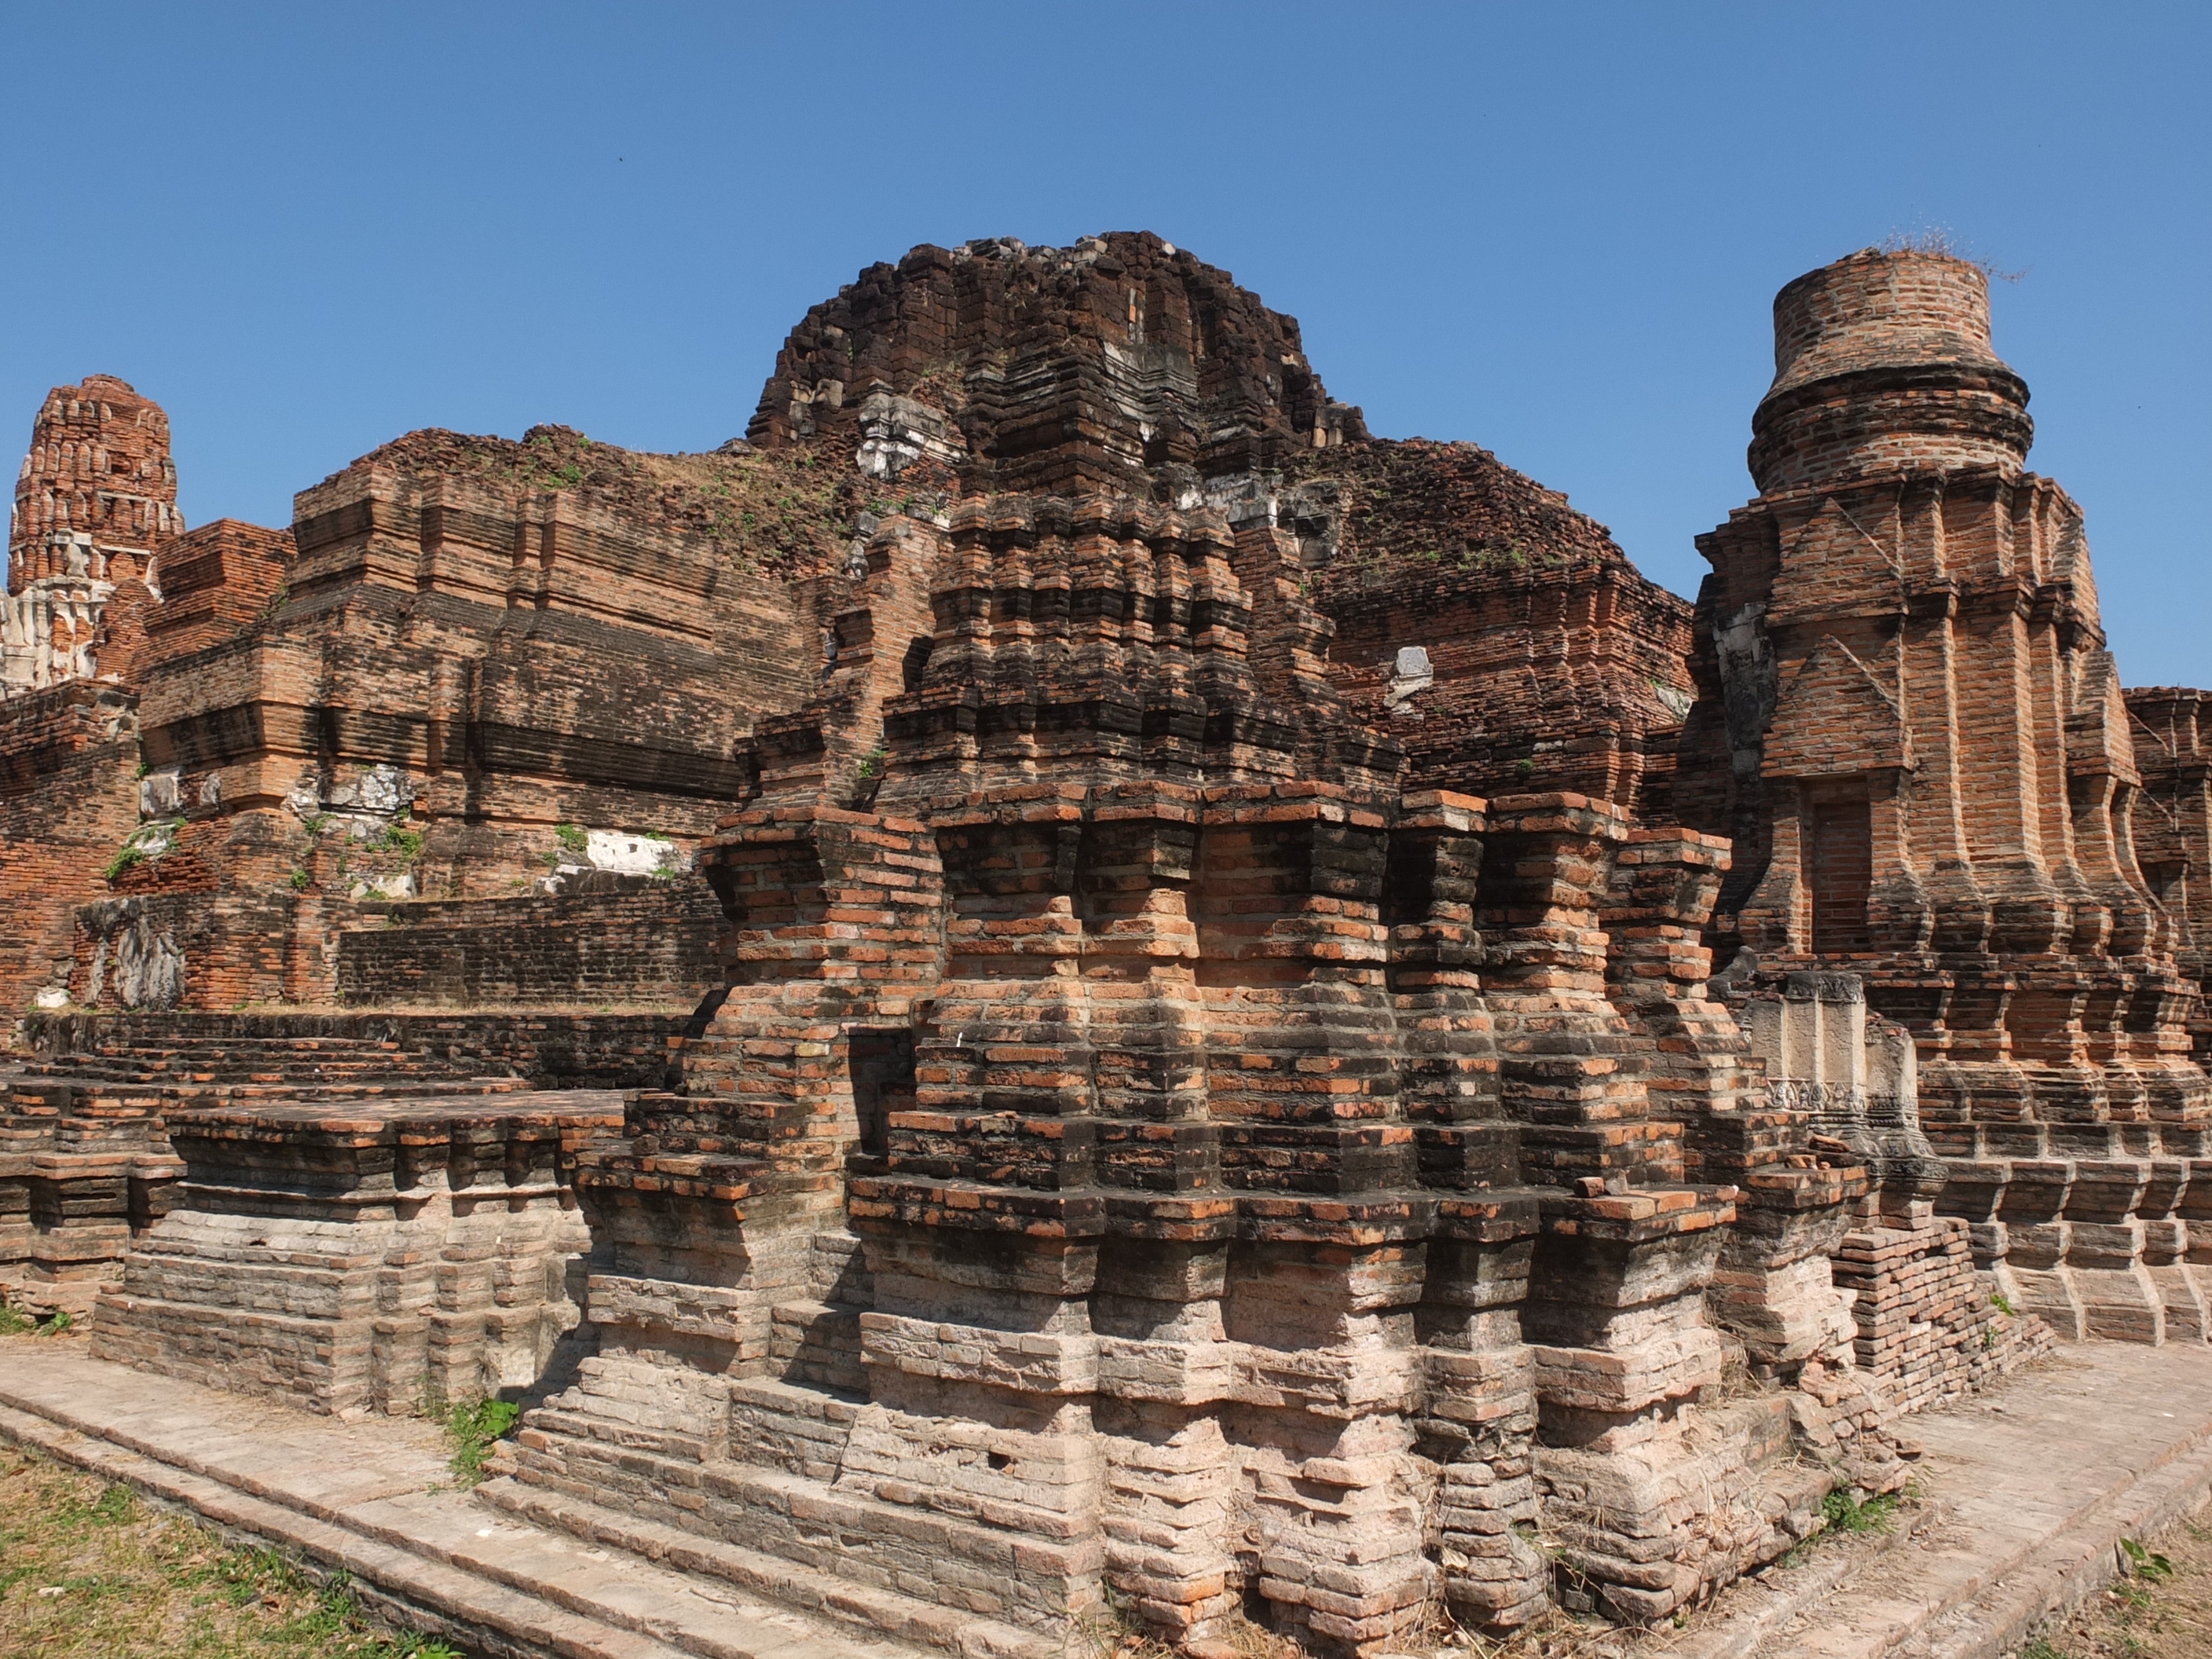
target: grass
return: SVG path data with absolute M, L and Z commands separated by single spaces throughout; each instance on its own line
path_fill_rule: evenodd
M 132 832 L 103 870 L 103 878 L 111 883 L 136 866 L 158 858 L 173 844 L 185 821 L 181 816 L 165 820 L 143 823 Z
M 17 1447 L 0 1445 L 0 1480 L 9 1496 L 0 1522 L 0 1659 L 87 1659 L 158 1655 L 176 1659 L 461 1659 L 457 1649 L 383 1624 L 364 1611 L 341 1574 L 318 1584 L 277 1551 L 235 1547 L 194 1520 L 152 1508 L 126 1486 L 112 1484 Z
M 2175 1570 L 2167 1555 L 2153 1551 L 2136 1540 L 2124 1537 L 2120 1540 L 2120 1548 L 2128 1561 L 2131 1573 L 2150 1583 L 2160 1583 L 2172 1577 Z
M 1823 1515 L 1828 1532 L 1838 1534 L 1868 1534 L 1887 1531 L 1893 1523 L 1901 1502 L 1898 1494 L 1881 1494 L 1861 1499 L 1853 1489 L 1838 1488 L 1828 1493 L 1823 1501 Z
M 1800 1566 L 1821 1546 L 1842 1537 L 1886 1533 L 1893 1526 L 1905 1496 L 1910 1494 L 1890 1493 L 1862 1498 L 1856 1488 L 1838 1487 L 1830 1492 L 1822 1501 L 1822 1524 L 1780 1557 L 1776 1564 L 1785 1570 Z
M 2016 1650 L 2017 1659 L 2203 1659 L 2212 1651 L 2212 1527 L 2185 1522 L 2153 1542 L 2122 1538 L 2118 1556 L 2123 1576 L 2075 1612 L 2046 1626 Z
M 5 1304 L 0 1304 L 0 1337 L 31 1334 L 52 1336 L 64 1334 L 73 1328 L 75 1321 L 66 1310 L 57 1310 L 42 1322 L 21 1309 Z
M 483 1464 L 492 1445 L 513 1429 L 521 1412 L 518 1405 L 507 1401 L 489 1399 L 471 1405 L 456 1404 L 449 1408 L 446 1426 L 456 1449 L 450 1466 L 462 1486 L 473 1486 L 484 1478 Z

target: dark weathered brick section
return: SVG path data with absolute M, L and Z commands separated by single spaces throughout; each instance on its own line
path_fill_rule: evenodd
M 2173 954 L 2179 969 L 2202 985 L 2212 970 L 2212 691 L 2163 687 L 2130 690 L 2124 693 L 2142 787 L 2129 820 L 2139 870 L 2173 926 Z M 2188 1004 L 2195 1058 L 2201 1067 L 2212 1063 L 2212 1008 L 2201 995 Z
M 21 922 L 0 945 L 0 994 L 28 1005 L 0 1119 L 0 1280 L 23 1300 L 92 1308 L 100 1352 L 327 1410 L 409 1410 L 503 1389 L 536 1401 L 484 1495 L 543 1523 L 661 1554 L 672 1526 L 755 1595 L 804 1567 L 836 1618 L 959 1653 L 1066 1659 L 1110 1606 L 1193 1655 L 1228 1659 L 1257 1618 L 1321 1655 L 1378 1656 L 1413 1638 L 1437 1605 L 1498 1631 L 1565 1603 L 1660 1620 L 1807 1537 L 1832 1489 L 1901 1484 L 1898 1413 L 1958 1396 L 2053 1340 L 1991 1299 L 2002 1287 L 2078 1330 L 2203 1335 L 2194 1249 L 2205 1083 L 2188 1055 L 2208 847 L 2196 692 L 2135 693 L 2133 747 L 2069 502 L 2024 471 L 2025 390 L 1990 350 L 1979 275 L 1952 260 L 1859 254 L 1784 291 L 1780 374 L 1754 425 L 1760 498 L 1705 543 L 1717 570 L 1696 613 L 1638 574 L 1602 527 L 1472 445 L 1376 440 L 1305 362 L 1297 323 L 1157 236 L 1119 233 L 1054 250 L 994 240 L 871 267 L 790 334 L 744 441 L 653 456 L 541 427 L 520 440 L 410 433 L 301 495 L 288 532 L 222 521 L 160 543 L 161 599 L 107 605 L 112 682 L 81 659 L 0 702 L 0 890 Z M 56 393 L 60 421 L 159 420 L 91 383 Z

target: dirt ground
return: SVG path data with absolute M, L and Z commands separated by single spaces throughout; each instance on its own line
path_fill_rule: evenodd
M 0 1444 L 0 1659 L 462 1659 L 453 1648 L 386 1628 L 362 1613 L 341 1585 L 318 1587 L 304 1580 L 273 1552 L 238 1549 L 194 1521 L 151 1507 L 131 1492 L 14 1445 Z
M 2137 1559 L 2132 1574 L 2091 1601 L 2069 1619 L 2049 1627 L 2017 1651 L 2014 1659 L 2212 1659 L 2212 1511 L 2142 1545 L 2147 1559 Z

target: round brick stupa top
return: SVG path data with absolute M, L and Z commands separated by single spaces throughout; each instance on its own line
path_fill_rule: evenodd
M 171 456 L 169 422 L 161 406 L 116 376 L 94 374 L 77 385 L 53 387 L 34 420 L 30 446 L 17 480 L 9 538 L 9 591 L 20 592 L 27 580 L 70 574 L 109 579 L 108 555 L 128 550 L 134 574 L 143 574 L 152 550 L 186 527 L 176 509 L 177 475 Z M 71 569 L 71 545 L 85 556 L 85 570 Z M 72 538 L 89 538 L 88 551 Z
M 1749 465 L 1763 493 L 1904 468 L 1952 470 L 1980 465 L 2020 465 L 2032 439 L 2026 384 L 1996 354 L 1990 342 L 1988 277 L 1978 266 L 1942 253 L 1867 249 L 1802 276 L 1782 289 L 1775 301 L 1776 377 L 1754 416 Z

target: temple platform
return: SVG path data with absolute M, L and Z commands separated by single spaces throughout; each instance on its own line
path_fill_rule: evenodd
M 904 1639 L 878 1635 L 894 1601 L 781 1561 L 633 1522 L 596 1541 L 526 1521 L 500 1480 L 471 1492 L 454 1489 L 441 1434 L 427 1422 L 381 1417 L 344 1422 L 93 1359 L 76 1338 L 0 1339 L 0 1435 L 195 1512 L 229 1533 L 283 1548 L 315 1571 L 346 1571 L 370 1603 L 477 1654 L 533 1659 L 821 1659 L 957 1653 L 975 1659 L 1042 1659 L 1035 1635 L 915 1602 Z M 1851 1659 L 1996 1659 L 2045 1620 L 2093 1595 L 2116 1575 L 2121 1538 L 2144 1539 L 2198 1509 L 2212 1492 L 2212 1369 L 2187 1350 L 2099 1342 L 2070 1346 L 1955 1407 L 1916 1415 L 1918 1497 L 1888 1537 L 1814 1546 L 1799 1564 L 1751 1576 L 1676 1629 L 1648 1637 L 1638 1650 L 1679 1659 L 1731 1659 L 1762 1652 Z

